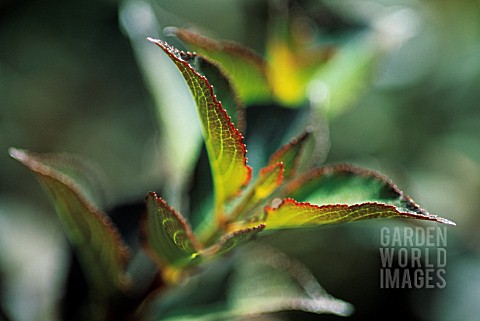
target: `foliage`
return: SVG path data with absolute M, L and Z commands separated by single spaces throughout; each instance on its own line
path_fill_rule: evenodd
M 247 151 L 242 133 L 234 123 L 244 126 L 241 112 L 243 103 L 272 101 L 292 107 L 305 100 L 305 90 L 319 65 L 332 56 L 331 48 L 325 49 L 313 60 L 306 59 L 307 52 L 294 51 L 287 41 L 274 40 L 269 46 L 271 66 L 244 46 L 233 43 L 220 43 L 181 29 L 168 29 L 181 39 L 193 45 L 201 55 L 180 51 L 161 40 L 148 39 L 158 46 L 177 67 L 191 91 L 199 117 L 213 181 L 213 206 L 201 219 L 202 224 L 192 229 L 186 218 L 155 193 L 151 191 L 145 198 L 146 209 L 141 225 L 143 247 L 157 266 L 161 278 L 139 289 L 135 274 L 127 272 L 134 259 L 129 259 L 128 250 L 109 217 L 100 208 L 88 168 L 67 155 L 40 154 L 12 148 L 10 154 L 34 173 L 52 201 L 68 238 L 75 249 L 90 288 L 89 318 L 96 320 L 151 318 L 156 320 L 215 319 L 295 309 L 311 312 L 347 315 L 352 311 L 349 305 L 328 295 L 302 265 L 270 249 L 264 249 L 249 245 L 242 254 L 249 259 L 237 259 L 237 278 L 232 282 L 227 302 L 216 310 L 189 312 L 185 314 L 152 313 L 148 306 L 161 293 L 164 300 L 167 293 L 183 286 L 182 282 L 193 276 L 214 261 L 261 234 L 289 228 L 301 228 L 375 218 L 412 218 L 454 225 L 451 221 L 429 213 L 404 194 L 387 178 L 376 172 L 346 164 L 317 167 L 310 146 L 315 145 L 314 128 L 307 127 L 304 132 L 276 151 L 256 174 L 247 163 Z

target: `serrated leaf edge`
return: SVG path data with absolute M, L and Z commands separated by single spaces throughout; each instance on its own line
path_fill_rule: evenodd
M 285 167 L 283 163 L 284 162 L 276 162 L 278 163 L 273 163 L 261 169 L 260 168 L 259 174 L 260 176 L 269 174 L 271 172 L 275 171 L 278 166 L 279 168 L 279 170 L 277 178 L 277 183 L 276 181 L 277 186 L 279 186 L 283 183 L 284 179 L 284 175 Z
M 224 79 L 231 93 L 232 93 L 235 111 L 236 113 L 237 123 L 233 125 L 238 129 L 242 136 L 246 129 L 246 113 L 245 109 L 246 109 L 245 105 L 238 93 L 232 81 L 231 77 L 228 73 L 220 63 L 204 55 L 195 53 L 197 56 L 207 63 L 211 65 L 216 68 L 218 72 Z M 222 104 L 222 108 L 228 113 Z M 223 102 L 219 101 L 221 104 Z M 231 116 L 229 120 L 231 121 Z
M 251 49 L 237 42 L 226 40 L 215 40 L 187 29 L 174 27 L 166 27 L 164 30 L 164 34 L 168 35 L 172 35 L 187 43 L 195 45 L 208 50 L 224 52 L 232 56 L 241 57 L 250 62 L 260 70 L 266 78 L 266 71 L 267 63 L 264 58 Z
M 283 192 L 285 195 L 289 195 L 294 190 L 303 185 L 308 181 L 327 174 L 343 172 L 367 178 L 372 177 L 384 183 L 391 191 L 397 195 L 400 201 L 404 201 L 408 210 L 419 215 L 423 215 L 427 217 L 436 217 L 438 222 L 450 225 L 456 225 L 454 222 L 436 215 L 430 213 L 414 202 L 412 198 L 406 195 L 388 177 L 374 170 L 368 169 L 353 165 L 344 163 L 339 164 L 319 167 L 311 169 L 290 182 L 284 187 Z M 386 204 L 379 202 L 371 202 L 373 203 L 394 206 L 398 213 L 402 213 L 394 205 Z
M 447 219 L 429 213 L 423 210 L 423 212 L 428 214 L 422 214 L 411 212 L 400 211 L 396 206 L 388 204 L 377 202 L 366 202 L 352 205 L 342 204 L 336 204 L 318 205 L 307 202 L 299 202 L 291 198 L 286 198 L 281 201 L 276 207 L 268 206 L 264 208 L 266 216 L 266 220 L 268 220 L 268 216 L 272 214 L 277 210 L 283 206 L 288 204 L 292 204 L 297 207 L 302 207 L 316 209 L 320 210 L 325 209 L 334 208 L 338 207 L 346 210 L 350 210 L 354 211 L 358 208 L 371 205 L 380 206 L 385 208 L 390 209 L 397 213 L 402 217 L 434 221 L 445 224 L 450 225 L 456 225 L 455 223 Z M 371 216 L 375 219 L 375 215 L 382 212 L 376 212 L 361 218 L 364 219 Z M 332 224 L 342 219 L 344 217 L 341 217 L 334 221 L 331 221 L 327 224 Z
M 247 151 L 246 146 L 244 143 L 244 138 L 242 134 L 234 125 L 231 120 L 231 118 L 223 107 L 220 101 L 215 96 L 213 86 L 209 82 L 206 77 L 197 72 L 185 59 L 194 57 L 197 54 L 188 52 L 186 53 L 175 48 L 164 41 L 159 39 L 155 39 L 148 37 L 147 39 L 158 46 L 162 49 L 169 55 L 175 59 L 178 60 L 193 72 L 197 76 L 204 81 L 206 85 L 209 89 L 213 100 L 220 113 L 221 113 L 225 116 L 227 120 L 227 124 L 234 133 L 236 137 L 237 142 L 241 148 L 243 163 L 247 171 L 246 179 L 242 185 L 243 188 L 248 185 L 252 177 L 252 168 L 247 164 L 248 160 L 246 156 Z M 241 193 L 242 189 L 241 189 L 235 194 L 229 197 L 234 197 Z

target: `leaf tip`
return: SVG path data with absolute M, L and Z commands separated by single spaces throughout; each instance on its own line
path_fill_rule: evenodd
M 24 150 L 15 148 L 14 147 L 10 147 L 8 150 L 8 152 L 10 156 L 18 161 L 22 161 L 21 162 L 26 159 L 26 153 Z
M 158 197 L 156 193 L 157 192 L 151 191 L 145 196 L 145 200 L 147 201 L 152 199 L 154 200 L 158 199 Z
M 179 29 L 176 27 L 170 26 L 163 28 L 163 34 L 166 36 L 176 36 L 178 33 Z
M 153 191 L 151 191 L 146 195 L 145 200 L 145 201 L 148 205 L 150 202 L 154 202 L 150 204 L 153 204 L 158 205 L 175 214 L 181 220 L 186 222 L 180 214 L 161 197 L 159 197 L 157 193 Z
M 442 217 L 437 216 L 435 220 L 436 221 L 440 223 L 446 224 L 447 225 L 456 226 L 456 223 L 452 221 Z
M 437 215 L 432 214 L 422 208 L 414 202 L 412 198 L 408 196 L 404 196 L 402 191 L 399 190 L 396 186 L 392 184 L 393 186 L 393 191 L 400 195 L 400 199 L 404 202 L 404 204 L 409 211 L 412 211 L 417 214 L 424 216 L 426 220 L 434 221 L 440 223 L 448 225 L 457 226 L 455 225 L 457 224 L 450 220 Z M 419 218 L 421 217 L 416 217 Z
M 39 164 L 34 154 L 28 151 L 23 149 L 19 149 L 12 147 L 11 146 L 8 150 L 9 155 L 14 159 L 35 172 L 37 172 Z
M 151 42 L 154 43 L 158 43 L 161 41 L 159 40 L 151 37 L 147 37 L 146 39 Z

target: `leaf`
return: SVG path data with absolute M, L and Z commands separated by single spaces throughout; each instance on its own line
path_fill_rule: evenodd
M 315 313 L 329 313 L 346 316 L 352 313 L 353 308 L 350 304 L 329 295 L 321 286 L 309 270 L 301 263 L 272 248 L 256 244 L 248 250 L 243 252 L 235 267 L 236 271 L 231 282 L 228 293 L 231 309 L 238 313 L 245 312 L 252 314 L 260 314 L 291 310 L 297 310 Z
M 224 235 L 216 244 L 202 252 L 201 254 L 205 256 L 219 256 L 225 254 L 229 252 L 238 246 L 247 242 L 253 238 L 256 234 L 260 232 L 265 228 L 265 224 L 260 224 L 250 228 L 243 229 Z
M 284 167 L 283 163 L 279 162 L 270 165 L 260 170 L 258 177 L 255 181 L 244 194 L 241 199 L 229 215 L 229 221 L 232 222 L 240 218 L 244 219 L 248 217 L 250 213 L 248 213 L 268 197 L 282 184 L 284 177 Z
M 270 33 L 267 39 L 266 55 L 268 60 L 267 77 L 274 96 L 277 99 L 286 107 L 297 107 L 307 100 L 307 90 L 311 81 L 316 74 L 331 58 L 334 54 L 335 50 L 332 46 L 322 46 L 315 42 L 315 36 L 312 32 L 312 28 L 308 27 L 309 18 L 299 12 L 289 12 L 288 6 L 286 1 L 278 1 L 274 7 L 275 11 L 271 16 L 269 29 Z
M 398 202 L 403 193 L 386 177 L 377 172 L 346 164 L 340 164 L 338 165 L 326 166 L 313 169 L 296 178 L 287 184 L 284 189 L 284 194 L 300 201 L 307 201 L 319 204 L 332 204 L 336 203 L 355 204 L 361 202 Z
M 312 224 L 322 224 L 348 221 L 373 217 L 389 217 L 402 216 L 435 221 L 448 224 L 455 224 L 448 220 L 429 213 L 417 205 L 410 197 L 406 196 L 386 177 L 374 171 L 348 165 L 343 164 L 332 166 L 327 166 L 313 169 L 288 183 L 283 189 L 282 194 L 300 201 L 322 205 L 319 210 L 316 205 L 312 208 L 305 204 L 292 205 L 292 201 L 286 201 L 282 211 L 284 216 L 275 218 L 277 225 L 287 223 L 280 220 L 289 220 L 291 224 L 295 224 L 292 219 L 297 216 L 299 225 Z M 306 215 L 313 215 L 309 224 Z M 277 210 L 269 208 L 273 215 Z M 309 213 L 301 214 L 303 208 Z M 340 204 L 334 207 L 328 204 Z
M 175 321 L 186 320 L 193 321 L 250 319 L 254 316 L 270 313 L 285 311 L 297 310 L 314 313 L 327 313 L 345 316 L 350 315 L 353 310 L 352 305 L 329 295 L 321 286 L 309 270 L 299 262 L 272 248 L 257 243 L 236 253 L 232 260 L 210 268 L 199 275 L 194 276 L 195 280 L 182 285 L 182 289 L 175 289 L 180 295 L 175 297 L 178 301 L 169 306 L 165 306 L 165 300 L 159 301 L 154 315 L 163 316 L 162 320 Z M 222 293 L 222 297 L 226 295 L 226 300 L 214 301 L 206 299 L 200 302 L 193 302 L 192 298 L 204 297 L 209 295 L 209 291 L 216 291 Z M 191 304 L 185 306 L 184 301 L 188 299 Z M 233 271 L 228 266 L 233 266 Z
M 176 268 L 182 268 L 197 263 L 200 246 L 196 240 L 189 226 L 184 218 L 172 208 L 162 199 L 157 196 L 154 192 L 150 192 L 146 197 L 147 211 L 142 223 L 142 235 L 147 251 L 160 267 L 164 268 L 170 266 Z
M 284 172 L 284 178 L 287 179 L 295 175 L 299 165 L 300 165 L 300 160 L 302 157 L 302 153 L 306 143 L 311 134 L 313 129 L 310 126 L 302 135 L 293 139 L 287 144 L 283 146 L 270 157 L 269 164 L 274 164 L 279 162 L 283 163 L 285 171 Z
M 307 99 L 307 89 L 310 82 L 323 64 L 332 55 L 331 50 L 322 48 L 315 51 L 305 52 L 294 52 L 286 43 L 275 41 L 270 43 L 269 42 L 268 53 L 269 68 L 267 73 L 270 86 L 275 97 L 286 107 L 297 107 Z
M 215 210 L 217 217 L 221 218 L 224 213 L 224 209 L 225 203 L 233 197 L 239 194 L 240 190 L 251 180 L 251 168 L 247 166 L 246 151 L 242 136 L 232 123 L 228 115 L 214 95 L 213 90 L 207 79 L 194 70 L 188 61 L 194 58 L 194 55 L 190 53 L 185 54 L 172 47 L 160 40 L 149 39 L 161 48 L 176 65 L 185 79 L 193 95 L 201 121 L 206 148 L 209 156 L 210 165 L 212 169 L 215 197 Z
M 268 166 L 260 170 L 258 178 L 256 182 L 253 187 L 252 203 L 265 199 L 269 196 L 280 186 L 283 181 L 284 177 L 284 164 L 280 162 L 273 164 Z
M 165 33 L 174 35 L 189 45 L 192 50 L 219 63 L 223 72 L 230 78 L 234 86 L 236 92 L 238 92 L 242 100 L 248 105 L 254 103 L 264 103 L 271 100 L 270 90 L 267 82 L 266 69 L 266 62 L 258 55 L 248 48 L 240 44 L 229 41 L 217 41 L 206 37 L 185 29 L 170 27 L 165 29 Z
M 401 217 L 435 221 L 441 223 L 455 225 L 454 223 L 446 219 L 426 213 L 422 214 L 411 211 L 402 211 L 392 205 L 388 205 L 379 203 L 366 203 L 351 205 L 342 204 L 317 206 L 306 202 L 298 202 L 292 199 L 286 199 L 277 207 L 265 207 L 266 217 L 265 223 L 268 229 L 277 229 L 316 226 L 330 224 L 349 222 L 353 221 L 377 218 L 388 218 Z
M 80 186 L 69 173 L 75 173 L 77 178 L 81 176 L 81 172 L 71 167 L 71 156 L 47 154 L 39 154 L 17 149 L 11 148 L 10 155 L 32 171 L 40 182 L 54 205 L 65 232 L 70 241 L 74 246 L 78 254 L 81 265 L 95 296 L 105 299 L 112 296 L 112 294 L 126 289 L 125 267 L 128 256 L 126 247 L 109 217 L 93 204 L 83 191 L 87 189 L 87 185 Z
M 431 220 L 446 221 L 442 223 L 452 224 L 452 222 L 431 214 L 418 206 L 410 197 L 406 196 L 385 176 L 377 172 L 354 166 L 343 164 L 328 166 L 317 168 L 307 172 L 287 185 L 284 190 L 284 195 L 288 196 L 300 201 L 305 201 L 321 205 L 326 204 L 344 204 L 351 205 L 365 203 L 380 203 L 394 206 L 398 212 L 408 215 L 412 215 Z

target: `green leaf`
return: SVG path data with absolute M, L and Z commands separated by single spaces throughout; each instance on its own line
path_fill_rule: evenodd
M 200 246 L 196 240 L 188 224 L 185 219 L 162 199 L 157 196 L 153 191 L 146 196 L 147 212 L 142 222 L 142 235 L 144 242 L 144 246 L 149 254 L 160 267 L 164 268 L 168 267 L 181 268 L 197 263 Z
M 194 58 L 194 54 L 181 52 L 160 40 L 149 39 L 161 48 L 175 64 L 185 79 L 191 91 L 195 101 L 202 126 L 205 143 L 209 158 L 213 178 L 215 197 L 215 210 L 217 217 L 221 218 L 224 214 L 224 207 L 226 202 L 240 193 L 243 187 L 248 184 L 251 178 L 251 168 L 247 166 L 246 151 L 242 136 L 239 131 L 235 128 L 225 110 L 215 96 L 212 87 L 206 78 L 195 71 L 188 61 Z
M 240 44 L 229 41 L 217 41 L 206 37 L 185 29 L 170 27 L 165 29 L 164 33 L 174 35 L 189 45 L 192 50 L 219 63 L 223 71 L 232 82 L 236 91 L 247 105 L 254 103 L 264 103 L 271 100 L 270 90 L 267 82 L 266 69 L 266 62 L 258 55 L 248 48 Z
M 292 199 L 285 199 L 276 207 L 265 207 L 266 217 L 265 223 L 268 229 L 277 229 L 301 227 L 307 227 L 369 219 L 380 218 L 390 218 L 401 217 L 418 219 L 435 221 L 441 223 L 455 225 L 454 223 L 446 219 L 425 212 L 403 211 L 392 205 L 377 203 L 364 203 L 352 205 L 341 204 L 320 206 L 305 202 L 298 202 Z
M 65 155 L 39 154 L 17 149 L 11 148 L 10 155 L 31 170 L 40 182 L 54 205 L 65 232 L 70 241 L 74 246 L 78 254 L 81 265 L 95 296 L 104 299 L 111 297 L 114 293 L 126 290 L 125 266 L 128 258 L 127 249 L 109 217 L 92 203 L 89 196 L 86 196 L 87 184 L 79 185 L 77 181 L 89 182 L 87 179 L 80 180 L 81 172 L 78 168 L 72 168 L 72 156 Z
M 385 176 L 377 172 L 354 166 L 343 164 L 338 165 L 328 166 L 313 169 L 287 184 L 284 189 L 284 195 L 291 197 L 297 200 L 323 205 L 328 204 L 343 204 L 352 205 L 364 203 L 380 203 L 394 206 L 398 212 L 408 215 L 415 215 L 419 218 L 424 218 L 432 220 L 445 220 L 434 215 L 430 214 L 426 211 L 418 206 L 410 197 L 404 195 L 402 191 Z M 451 224 L 446 219 L 444 223 Z
M 284 178 L 288 179 L 293 176 L 295 176 L 300 163 L 302 157 L 302 153 L 306 143 L 311 135 L 313 129 L 310 127 L 301 135 L 293 139 L 287 144 L 283 146 L 271 156 L 269 160 L 269 164 L 274 164 L 280 162 L 282 162 L 284 166 Z
M 257 314 L 291 310 L 297 310 L 315 313 L 329 313 L 346 316 L 352 313 L 353 307 L 348 303 L 333 297 L 324 290 L 313 275 L 304 265 L 273 248 L 255 244 L 245 252 L 244 250 L 235 267 L 236 269 L 228 291 L 231 309 L 239 314 L 248 312 Z
M 205 256 L 219 256 L 225 254 L 229 252 L 238 246 L 247 242 L 253 238 L 256 234 L 260 232 L 265 228 L 265 224 L 259 224 L 259 225 L 249 228 L 239 230 L 225 235 L 214 245 L 202 252 L 201 254 Z
M 281 220 L 291 220 L 286 217 L 292 216 L 313 215 L 309 224 L 323 224 L 332 222 L 342 222 L 373 217 L 389 217 L 402 216 L 436 221 L 448 224 L 455 224 L 450 221 L 429 213 L 417 205 L 410 197 L 406 196 L 386 177 L 377 172 L 349 165 L 342 164 L 333 166 L 327 166 L 313 169 L 288 183 L 283 189 L 282 194 L 300 201 L 322 205 L 320 210 L 315 207 L 304 206 L 311 214 L 298 214 L 302 212 L 288 200 L 281 211 L 285 216 L 276 218 L 278 226 Z M 305 225 L 308 218 L 298 219 L 299 225 Z M 331 204 L 340 204 L 336 207 L 328 206 Z M 272 214 L 278 210 L 270 208 Z M 295 224 L 292 220 L 289 224 Z M 291 214 L 286 213 L 291 210 Z
M 399 202 L 403 193 L 386 177 L 377 172 L 346 164 L 340 164 L 338 165 L 326 166 L 312 169 L 291 181 L 284 188 L 284 195 L 286 195 L 300 201 L 306 201 L 318 204 L 329 204 L 342 203 L 351 205 L 361 202 L 398 202 L 394 205 L 400 205 Z
M 345 316 L 350 315 L 353 311 L 352 305 L 329 295 L 321 286 L 309 270 L 299 262 L 272 248 L 258 244 L 254 244 L 237 252 L 230 262 L 223 263 L 221 267 L 211 268 L 200 275 L 194 276 L 195 280 L 184 285 L 184 289 L 175 290 L 190 294 L 188 298 L 182 297 L 176 302 L 174 307 L 157 309 L 155 314 L 166 316 L 162 320 L 174 321 L 185 320 L 193 321 L 250 319 L 254 315 L 258 315 L 286 311 L 297 310 L 319 314 L 327 313 Z M 212 288 L 226 295 L 226 300 L 213 302 L 209 301 L 203 301 L 199 304 L 192 304 L 187 307 L 183 303 L 194 295 L 205 295 Z M 233 271 L 225 270 L 227 264 L 233 265 Z M 218 278 L 225 286 L 218 287 Z

